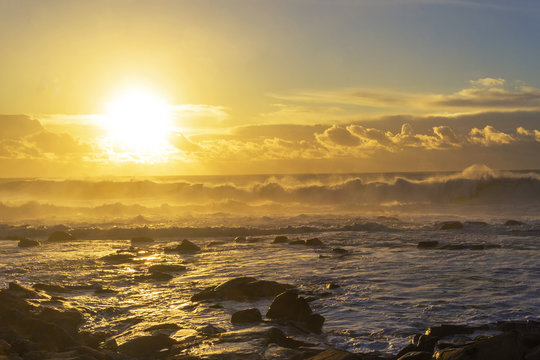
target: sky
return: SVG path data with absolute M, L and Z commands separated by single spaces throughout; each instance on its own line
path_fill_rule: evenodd
M 105 0 L 81 1 L 56 0 L 0 0 L 0 177 L 68 177 L 215 174 L 440 171 L 461 170 L 473 164 L 484 164 L 495 169 L 540 169 L 540 48 L 540 3 L 536 0 L 267 0 L 155 0 Z

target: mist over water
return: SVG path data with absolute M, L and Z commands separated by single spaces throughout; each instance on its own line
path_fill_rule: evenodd
M 494 215 L 503 213 L 526 216 L 540 209 L 540 171 L 495 171 L 483 165 L 475 165 L 457 173 L 417 173 L 286 175 L 273 175 L 146 178 L 116 178 L 111 180 L 25 179 L 0 181 L 0 217 L 11 223 L 25 222 L 36 223 L 89 223 L 139 221 L 154 223 L 175 223 L 183 225 L 195 225 L 200 224 L 215 225 L 231 219 L 253 223 L 260 217 L 294 217 L 302 214 L 312 216 L 332 214 L 337 215 L 422 215 L 443 213 L 447 215 Z

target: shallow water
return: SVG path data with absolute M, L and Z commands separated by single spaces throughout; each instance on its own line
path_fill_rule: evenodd
M 528 225 L 509 227 L 501 225 L 478 226 L 468 225 L 462 230 L 437 231 L 431 222 L 386 221 L 387 230 L 379 231 L 323 231 L 299 235 L 303 239 L 318 237 L 325 245 L 321 247 L 270 243 L 274 236 L 262 236 L 256 243 L 236 243 L 230 238 L 209 237 L 193 239 L 204 250 L 194 255 L 164 254 L 161 249 L 176 239 L 158 239 L 135 263 L 114 265 L 104 262 L 98 258 L 131 246 L 129 240 L 81 240 L 63 244 L 45 242 L 40 248 L 18 249 L 16 241 L 0 241 L 0 286 L 5 287 L 11 280 L 30 285 L 37 283 L 60 284 L 102 284 L 104 288 L 113 288 L 118 293 L 97 295 L 88 289 L 56 294 L 65 298 L 65 304 L 77 307 L 85 314 L 87 328 L 98 330 L 118 330 L 118 342 L 141 334 L 149 326 L 162 323 L 176 323 L 183 328 L 172 335 L 181 340 L 196 334 L 194 329 L 210 323 L 232 331 L 230 316 L 234 311 L 255 306 L 264 314 L 272 299 L 249 303 L 222 301 L 194 304 L 189 299 L 195 292 L 235 277 L 248 276 L 294 284 L 308 296 L 314 296 L 311 307 L 326 318 L 322 336 L 309 336 L 308 340 L 354 351 L 378 350 L 395 353 L 408 343 L 412 335 L 440 323 L 483 324 L 500 320 L 539 319 L 540 307 L 537 300 L 540 295 L 540 220 L 527 218 Z M 157 263 L 184 264 L 188 271 L 175 273 L 174 280 L 160 282 L 140 282 L 135 277 L 146 273 L 148 266 Z M 458 249 L 419 249 L 416 244 L 422 240 L 437 240 L 441 244 L 480 244 L 501 246 L 482 250 Z M 337 247 L 348 250 L 350 254 L 342 256 L 331 250 Z M 327 290 L 324 285 L 331 282 L 341 285 L 337 289 Z M 222 245 L 207 246 L 211 241 L 224 241 Z M 211 348 L 198 348 L 199 352 L 219 351 Z M 299 236 L 288 234 L 291 240 Z M 217 303 L 224 308 L 211 307 Z

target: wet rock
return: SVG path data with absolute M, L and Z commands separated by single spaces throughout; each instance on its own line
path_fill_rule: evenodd
M 224 245 L 226 243 L 222 241 L 212 241 L 207 244 L 207 247 L 211 247 L 220 245 Z
M 99 331 L 95 332 L 87 330 L 83 330 L 78 333 L 77 341 L 79 344 L 93 348 L 98 348 L 101 343 L 107 338 L 108 334 L 104 331 Z
M 425 335 L 430 335 L 438 337 L 443 337 L 456 335 L 461 334 L 470 334 L 476 331 L 481 330 L 487 330 L 487 327 L 479 327 L 463 325 L 452 325 L 444 324 L 439 326 L 431 327 L 425 332 Z
M 398 358 L 398 360 L 428 360 L 432 359 L 432 353 L 430 352 L 416 351 L 412 352 L 409 352 Z
M 475 226 L 480 226 L 484 227 L 489 226 L 489 224 L 485 222 L 481 221 L 466 221 L 465 224 Z
M 272 243 L 276 244 L 283 243 L 287 243 L 288 241 L 288 237 L 286 236 L 280 235 L 275 237 Z
M 167 330 L 177 330 L 181 329 L 181 327 L 174 323 L 163 323 L 165 324 L 160 324 L 149 327 L 144 330 L 145 331 Z
M 286 336 L 280 329 L 273 327 L 268 330 L 267 335 L 267 343 L 269 344 L 273 343 L 286 348 L 290 348 L 294 349 L 305 346 L 313 346 L 315 345 L 299 341 L 294 339 Z
M 225 332 L 225 329 L 212 325 L 207 325 L 198 329 L 198 332 L 201 334 L 208 336 L 213 336 Z
M 39 299 L 47 297 L 37 292 L 33 289 L 15 282 L 9 282 L 7 291 L 11 294 L 15 296 L 32 299 Z
M 422 335 L 415 336 L 413 339 L 413 345 L 415 345 L 419 351 L 426 351 L 432 353 L 439 339 L 439 337 L 435 335 L 427 334 L 420 334 Z
M 133 262 L 135 257 L 135 255 L 127 253 L 121 253 L 119 254 L 111 254 L 100 258 L 100 260 L 110 263 L 116 264 L 129 263 Z
M 18 244 L 18 247 L 24 247 L 22 248 L 31 247 L 41 246 L 41 244 L 39 241 L 31 239 L 29 239 L 23 238 L 25 239 L 21 239 Z
M 319 246 L 323 245 L 322 241 L 320 239 L 316 238 L 306 239 L 305 244 L 308 246 Z
M 135 277 L 136 282 L 137 281 L 168 281 L 174 278 L 173 277 L 173 276 L 169 274 L 157 271 L 153 271 L 148 274 Z
M 514 220 L 508 220 L 503 224 L 506 226 L 515 226 L 524 225 L 526 224 L 520 221 Z
M 171 252 L 175 252 L 183 254 L 192 253 L 193 253 L 197 252 L 201 250 L 199 246 L 198 246 L 192 242 L 186 239 L 183 239 L 181 243 L 175 247 L 165 249 L 167 250 L 165 251 Z
M 446 230 L 461 229 L 463 228 L 463 224 L 461 222 L 457 221 L 444 221 L 446 222 L 441 222 L 438 226 L 438 230 Z
M 75 240 L 75 237 L 69 233 L 62 231 L 54 231 L 48 238 L 48 242 L 64 242 L 68 241 Z
M 417 248 L 424 249 L 428 249 L 437 247 L 439 243 L 437 242 L 439 241 L 431 240 L 427 240 L 425 241 L 419 241 L 417 245 Z
M 536 360 L 540 359 L 540 346 L 538 346 L 527 352 L 524 358 L 526 360 Z
M 327 283 L 325 287 L 327 288 L 325 289 L 335 289 L 340 288 L 340 285 L 333 283 Z
M 242 324 L 257 323 L 262 321 L 262 317 L 260 311 L 256 308 L 252 308 L 243 310 L 234 313 L 231 318 L 231 323 L 236 324 Z
M 149 267 L 148 270 L 150 272 L 178 272 L 185 271 L 186 267 L 182 265 L 168 264 L 157 264 Z
M 48 292 L 64 293 L 68 293 L 72 290 L 70 290 L 63 286 L 59 285 L 51 284 L 37 283 L 32 286 L 34 289 L 41 290 Z
M 460 243 L 449 243 L 451 244 L 446 244 L 442 246 L 441 245 L 441 249 L 446 250 L 463 250 L 467 248 L 468 247 L 464 244 Z
M 174 340 L 163 334 L 156 335 L 139 337 L 126 342 L 118 347 L 118 352 L 122 354 L 138 358 L 140 357 L 155 358 L 162 357 L 167 354 L 161 350 L 170 348 L 175 342 Z
M 522 359 L 525 352 L 520 340 L 518 332 L 509 332 L 492 336 L 485 336 L 476 338 L 473 344 L 458 348 L 449 348 L 441 350 L 434 354 L 434 358 L 442 360 L 497 360 Z
M 359 356 L 355 354 L 346 351 L 334 349 L 327 349 L 312 357 L 308 358 L 308 360 L 360 360 L 363 359 Z
M 349 254 L 349 251 L 345 249 L 341 248 L 334 248 L 331 250 L 335 253 L 343 255 Z
M 265 316 L 271 319 L 284 320 L 303 323 L 306 326 L 308 330 L 316 333 L 320 333 L 324 322 L 324 317 L 317 314 L 312 314 L 312 311 L 307 301 L 303 297 L 299 297 L 296 291 L 289 290 L 280 294 L 274 298 Z
M 154 243 L 154 239 L 153 239 L 149 237 L 141 236 L 137 236 L 139 237 L 133 237 L 131 240 L 131 244 L 134 245 L 144 245 L 152 243 Z
M 75 309 L 65 310 L 60 310 L 55 308 L 49 307 L 42 307 L 41 311 L 38 315 L 39 319 L 59 326 L 60 327 L 71 333 L 76 333 L 78 327 L 82 324 L 84 319 L 81 313 Z
M 209 299 L 217 299 L 243 301 L 274 296 L 288 289 L 294 288 L 292 285 L 284 284 L 273 281 L 261 280 L 250 277 L 243 277 L 239 278 L 235 278 L 217 286 L 208 288 L 190 297 L 192 301 L 199 301 Z
M 234 242 L 239 243 L 243 243 L 247 242 L 247 240 L 245 236 L 238 236 L 234 238 Z

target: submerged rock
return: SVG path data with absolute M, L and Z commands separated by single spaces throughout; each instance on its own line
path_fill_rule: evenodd
M 280 235 L 275 237 L 272 243 L 276 244 L 283 243 L 287 243 L 288 241 L 288 237 L 286 236 Z
M 119 264 L 124 263 L 130 263 L 134 261 L 135 257 L 135 255 L 127 253 L 122 253 L 118 254 L 111 254 L 100 258 L 100 260 L 111 263 Z
M 182 265 L 168 264 L 157 264 L 149 267 L 148 270 L 150 272 L 177 272 L 184 271 L 188 268 Z
M 292 290 L 288 290 L 275 297 L 271 304 L 269 309 L 266 314 L 266 317 L 278 320 L 285 320 L 303 323 L 310 332 L 321 333 L 322 326 L 325 318 L 317 314 L 313 314 L 309 305 L 305 298 L 299 297 L 296 291 Z
M 520 221 L 514 220 L 508 220 L 503 224 L 506 226 L 515 226 L 524 225 L 526 224 Z
M 127 342 L 117 347 L 119 353 L 137 358 L 142 357 L 152 358 L 163 357 L 167 353 L 161 350 L 170 348 L 175 342 L 174 340 L 163 334 L 159 334 L 155 335 L 138 337 Z
M 131 239 L 131 243 L 132 245 L 136 245 L 145 244 L 154 243 L 154 239 L 150 238 L 151 237 L 137 236 L 139 237 L 134 237 Z
M 168 281 L 174 278 L 173 277 L 173 276 L 169 274 L 163 272 L 157 271 L 153 271 L 148 274 L 144 275 L 136 276 L 135 279 L 137 281 Z
M 323 245 L 322 241 L 319 240 L 321 239 L 316 238 L 306 239 L 305 244 L 308 246 L 319 246 Z
M 41 244 L 39 241 L 31 239 L 24 238 L 20 240 L 18 244 L 18 247 L 32 247 L 41 246 Z
M 201 248 L 192 242 L 186 239 L 183 239 L 181 243 L 175 247 L 170 247 L 165 249 L 166 252 L 175 252 L 183 254 L 197 252 L 201 250 Z
M 446 230 L 463 229 L 463 225 L 461 222 L 457 221 L 447 221 L 440 223 L 437 228 L 439 229 L 437 230 Z
M 252 308 L 243 310 L 234 313 L 231 318 L 231 323 L 236 324 L 242 324 L 257 323 L 262 321 L 262 317 L 260 311 L 256 308 Z
M 427 240 L 425 241 L 419 241 L 417 245 L 417 248 L 421 248 L 425 249 L 430 248 L 434 248 L 438 246 L 438 241 L 434 240 Z
M 68 241 L 75 240 L 75 237 L 69 233 L 62 231 L 54 231 L 48 238 L 48 242 L 64 242 Z
M 217 286 L 208 288 L 190 297 L 192 301 L 199 301 L 209 299 L 217 299 L 243 301 L 253 299 L 272 297 L 288 289 L 294 288 L 292 285 L 279 283 L 274 281 L 261 280 L 251 277 L 242 277 L 238 278 L 235 278 Z

